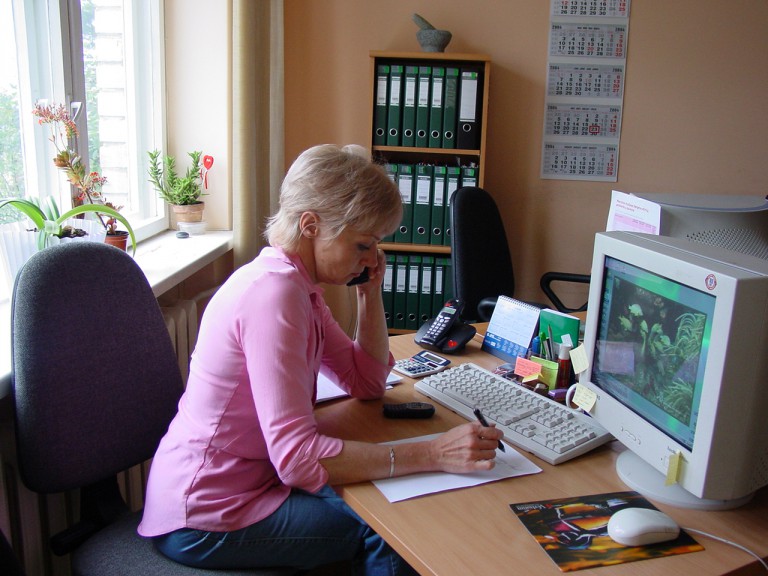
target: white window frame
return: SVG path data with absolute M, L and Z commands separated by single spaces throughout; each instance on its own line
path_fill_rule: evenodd
M 85 102 L 85 91 L 80 0 L 13 0 L 18 57 L 21 64 L 19 78 L 21 127 L 25 162 L 25 176 L 28 194 L 36 196 L 55 195 L 60 206 L 69 207 L 70 188 L 61 172 L 54 167 L 51 158 L 56 154 L 45 130 L 37 129 L 32 112 L 35 103 L 41 100 L 65 103 L 68 107 L 73 102 Z M 129 123 L 129 187 L 133 212 L 126 214 L 140 241 L 169 228 L 165 206 L 147 181 L 148 159 L 147 152 L 155 149 L 166 150 L 164 82 L 163 0 L 126 0 L 134 26 L 125 32 L 135 32 L 132 52 L 126 49 L 126 65 L 128 69 L 128 81 L 143 88 L 129 92 L 129 106 L 133 121 Z M 87 114 L 80 113 L 76 122 L 81 135 L 87 134 Z M 87 145 L 81 144 L 79 153 L 87 158 Z

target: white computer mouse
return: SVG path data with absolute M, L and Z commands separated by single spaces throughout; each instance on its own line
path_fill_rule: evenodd
M 617 543 L 628 546 L 640 546 L 673 540 L 679 536 L 680 528 L 676 522 L 669 516 L 661 511 L 643 508 L 625 508 L 613 514 L 608 523 L 608 535 Z

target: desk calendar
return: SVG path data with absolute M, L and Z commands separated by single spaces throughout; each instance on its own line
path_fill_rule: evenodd
M 547 85 L 541 157 L 541 178 L 602 181 L 617 181 L 617 176 L 628 36 L 629 0 L 552 0 L 551 7 Z

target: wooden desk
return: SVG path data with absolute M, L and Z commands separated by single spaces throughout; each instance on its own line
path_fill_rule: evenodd
M 390 504 L 374 485 L 368 482 L 338 488 L 346 502 L 397 550 L 420 574 L 436 576 L 562 574 L 509 508 L 510 503 L 628 490 L 616 475 L 614 462 L 622 447 L 618 442 L 613 442 L 590 453 L 558 466 L 552 466 L 529 454 L 523 453 L 543 469 L 542 473 Z M 322 431 L 337 437 L 379 442 L 411 437 L 442 431 L 466 420 L 436 403 L 436 415 L 430 420 L 386 420 L 381 415 L 382 402 L 428 401 L 413 389 L 413 380 L 407 379 L 387 392 L 384 400 L 364 402 L 348 399 L 324 403 L 316 409 Z M 697 576 L 728 574 L 766 574 L 761 566 L 748 554 L 723 543 L 693 534 L 706 551 L 575 572 L 579 575 L 610 576 L 614 575 L 693 574 Z M 697 512 L 654 503 L 682 525 L 708 532 L 743 545 L 764 557 L 768 556 L 768 490 L 762 489 L 751 503 L 737 510 L 717 512 Z M 480 341 L 470 342 L 465 352 L 451 357 L 455 365 L 469 360 L 490 369 L 501 361 L 480 351 Z M 391 337 L 391 349 L 396 358 L 410 356 L 418 350 L 410 334 Z

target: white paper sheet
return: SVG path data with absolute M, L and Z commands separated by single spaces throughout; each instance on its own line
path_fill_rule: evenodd
M 660 207 L 657 203 L 629 194 L 613 190 L 611 200 L 606 231 L 626 231 L 653 234 L 659 235 L 660 225 Z
M 396 502 L 432 493 L 474 486 L 507 478 L 538 473 L 542 470 L 506 443 L 506 452 L 497 451 L 496 464 L 493 470 L 466 474 L 456 474 L 439 472 L 414 474 L 395 478 L 378 480 L 373 482 L 390 502 Z M 439 435 L 435 434 L 426 436 L 407 439 L 395 442 L 385 443 L 394 445 L 432 439 Z
M 348 396 L 348 394 L 333 382 L 326 377 L 322 373 L 318 375 L 317 390 L 317 396 L 316 403 Z M 402 381 L 402 377 L 391 371 L 386 380 L 386 387 L 390 389 L 393 385 Z

